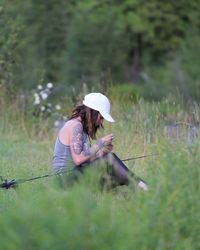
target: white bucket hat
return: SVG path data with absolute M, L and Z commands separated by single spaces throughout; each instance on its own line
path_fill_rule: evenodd
M 83 104 L 88 107 L 97 111 L 101 114 L 103 118 L 109 122 L 114 122 L 114 120 L 110 114 L 110 102 L 108 98 L 104 95 L 100 93 L 92 93 L 88 94 L 84 97 Z

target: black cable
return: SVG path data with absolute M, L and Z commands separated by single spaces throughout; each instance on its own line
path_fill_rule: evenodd
M 75 169 L 72 169 L 64 171 L 58 173 L 43 175 L 44 176 L 39 176 L 31 178 L 25 179 L 21 179 L 17 180 L 13 179 L 11 180 L 3 179 L 3 178 L 1 175 L 0 178 L 2 182 L 1 184 L 0 182 L 0 188 L 6 188 L 4 189 L 14 188 L 19 184 L 27 182 L 32 181 L 43 178 L 51 177 L 60 175 L 66 173 L 68 173 L 74 170 Z
M 136 160 L 137 159 L 144 158 L 152 156 L 159 155 L 158 153 L 154 153 L 154 154 L 145 155 L 134 157 L 128 158 L 121 160 L 123 161 Z

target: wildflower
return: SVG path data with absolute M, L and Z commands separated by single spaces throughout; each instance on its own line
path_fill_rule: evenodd
M 51 82 L 47 84 L 47 88 L 51 89 L 52 87 L 53 89 L 53 84 Z
M 58 104 L 55 106 L 56 110 L 61 110 L 61 106 Z
M 59 119 L 58 121 L 57 119 L 54 123 L 54 127 L 59 127 L 60 123 Z
M 44 112 L 46 108 L 45 106 L 41 106 L 41 111 Z
M 54 115 L 54 111 L 56 116 L 59 116 L 55 122 L 54 126 L 60 128 L 63 124 L 67 118 L 62 116 L 60 113 L 61 107 L 59 104 L 56 104 L 56 105 L 50 102 L 50 98 L 53 92 L 53 84 L 50 82 L 45 85 L 47 86 L 38 85 L 35 93 L 34 94 L 34 105 L 36 105 L 34 108 L 33 115 L 37 117 L 47 118 L 50 116 Z
M 37 88 L 38 90 L 42 90 L 43 89 L 42 85 L 38 85 Z
M 39 95 L 36 93 L 34 93 L 35 100 L 37 98 L 39 98 Z
M 52 104 L 51 103 L 47 103 L 47 107 L 50 108 L 52 108 Z
M 34 103 L 32 104 L 37 105 L 41 104 L 40 103 L 40 100 L 39 99 L 35 99 Z
M 36 105 L 40 104 L 40 98 L 38 94 L 36 92 L 34 95 L 35 99 L 33 104 Z
M 48 94 L 47 93 L 43 91 L 43 92 L 40 93 L 43 100 L 46 100 L 48 96 Z
M 67 121 L 68 117 L 67 119 L 67 116 L 63 116 L 62 119 L 65 121 Z

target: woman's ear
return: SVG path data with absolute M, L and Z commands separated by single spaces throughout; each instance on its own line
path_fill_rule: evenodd
M 96 125 L 102 126 L 103 124 L 104 119 L 100 113 L 98 113 L 97 119 L 96 123 L 98 124 Z

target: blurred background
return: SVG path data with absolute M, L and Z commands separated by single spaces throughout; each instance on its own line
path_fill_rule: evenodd
M 68 93 L 75 96 L 85 88 L 89 90 L 98 90 L 105 91 L 110 88 L 116 96 L 126 92 L 132 92 L 134 96 L 139 96 L 149 100 L 159 100 L 171 94 L 183 96 L 184 100 L 195 102 L 199 101 L 200 97 L 200 5 L 198 0 L 189 1 L 185 0 L 174 1 L 148 0 L 59 0 L 28 0 L 24 1 L 18 0 L 0 0 L 0 84 L 13 93 L 20 91 L 25 92 L 35 88 L 41 84 L 53 83 L 60 96 Z
M 115 146 L 114 151 L 122 159 L 136 156 L 154 155 L 125 163 L 137 175 L 142 177 L 149 184 L 149 193 L 144 193 L 122 188 L 108 192 L 98 192 L 98 180 L 89 175 L 71 189 L 61 190 L 56 184 L 54 178 L 46 178 L 21 185 L 15 190 L 0 189 L 0 248 L 4 250 L 33 249 L 85 249 L 89 250 L 132 249 L 155 250 L 153 249 L 200 250 L 200 225 L 199 221 L 200 201 L 200 142 L 199 138 L 200 106 L 200 0 L 39 0 L 0 0 L 0 184 L 5 180 L 18 180 L 45 175 L 52 172 L 51 164 L 55 139 L 60 128 L 67 119 L 75 102 L 82 100 L 83 96 L 90 91 L 99 91 L 109 96 L 112 104 L 111 112 L 116 124 L 105 123 L 104 131 L 99 131 L 98 138 L 105 134 L 113 133 L 115 137 Z

